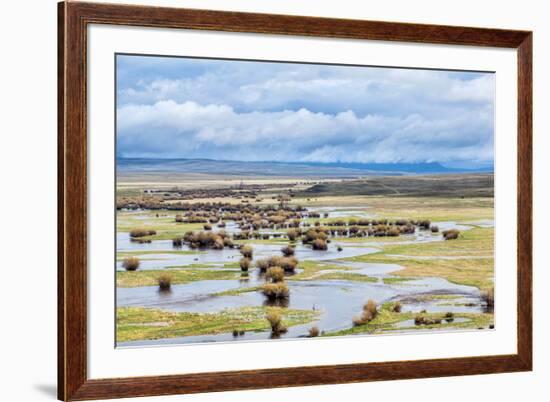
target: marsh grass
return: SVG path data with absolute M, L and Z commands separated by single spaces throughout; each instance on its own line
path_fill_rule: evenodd
M 248 271 L 251 266 L 251 260 L 248 258 L 245 257 L 240 259 L 239 264 L 241 271 L 246 272 Z
M 119 307 L 117 311 L 117 342 L 160 339 L 209 334 L 232 333 L 233 330 L 237 330 L 239 334 L 244 334 L 244 331 L 262 331 L 271 330 L 271 325 L 266 319 L 266 315 L 270 312 L 278 312 L 281 317 L 281 322 L 287 327 L 309 323 L 316 319 L 320 313 L 309 310 L 283 309 L 271 307 L 248 307 L 226 310 L 216 313 L 200 313 L 174 312 L 136 307 Z
M 268 268 L 266 272 L 265 277 L 267 281 L 271 281 L 273 283 L 283 282 L 285 277 L 284 274 L 284 270 L 280 267 L 275 266 Z
M 481 292 L 481 298 L 486 305 L 487 307 L 492 308 L 494 307 L 494 288 L 490 288 Z
M 313 250 L 327 250 L 328 248 L 327 241 L 323 239 L 318 239 L 320 238 L 316 239 L 312 242 L 312 246 Z
M 309 336 L 310 337 L 318 337 L 320 333 L 320 331 L 318 327 L 314 326 L 308 330 Z
M 138 269 L 140 265 L 140 261 L 138 257 L 134 256 L 127 256 L 129 257 L 125 257 L 122 263 L 123 268 L 127 271 L 135 271 Z
M 275 310 L 273 309 L 268 312 L 265 317 L 269 324 L 270 325 L 272 334 L 277 335 L 287 332 L 287 328 L 283 325 L 282 320 L 282 316 L 279 310 Z
M 267 297 L 268 300 L 287 299 L 289 296 L 289 289 L 286 283 L 282 282 L 278 282 L 276 283 L 268 283 L 261 285 L 260 289 L 261 289 L 263 295 Z
M 206 268 L 187 268 L 183 269 L 169 269 L 169 272 L 172 277 L 172 284 L 182 284 L 204 280 L 217 280 L 238 279 L 241 271 L 229 269 L 219 270 L 214 270 Z M 158 278 L 160 274 L 166 272 L 166 270 L 142 270 L 133 272 L 117 271 L 117 287 L 128 287 L 151 286 L 158 285 Z
M 253 257 L 253 250 L 252 246 L 248 245 L 242 245 L 239 251 L 244 258 L 252 259 Z
M 158 283 L 159 289 L 163 291 L 167 291 L 171 289 L 172 277 L 169 273 L 161 273 L 158 278 Z
M 445 240 L 455 240 L 459 238 L 460 232 L 459 230 L 455 229 L 450 229 L 442 232 L 443 236 Z
M 144 229 L 134 229 L 130 231 L 130 237 L 133 238 L 138 238 L 142 237 L 155 235 L 157 234 L 156 230 Z
M 283 255 L 283 256 L 288 257 L 294 256 L 295 252 L 295 248 L 291 246 L 286 246 L 282 248 L 281 251 Z
M 353 322 L 354 326 L 364 325 L 375 319 L 378 313 L 377 306 L 376 302 L 374 300 L 370 299 L 363 307 L 361 315 L 353 318 Z
M 474 228 L 460 234 L 458 239 L 451 241 L 438 241 L 416 244 L 383 244 L 381 252 L 364 255 L 347 259 L 356 262 L 379 263 L 386 263 L 402 265 L 404 269 L 391 273 L 397 277 L 411 278 L 416 277 L 440 277 L 457 284 L 472 286 L 485 290 L 493 287 L 494 269 L 494 228 Z M 457 259 L 437 258 L 440 257 L 461 257 Z

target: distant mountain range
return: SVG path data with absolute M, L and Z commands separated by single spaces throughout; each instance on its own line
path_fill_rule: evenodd
M 349 163 L 293 162 L 262 162 L 230 161 L 203 159 L 160 159 L 138 158 L 117 158 L 117 168 L 120 173 L 150 173 L 157 172 L 218 174 L 251 176 L 255 175 L 270 176 L 288 176 L 293 177 L 300 176 L 329 177 L 354 177 L 372 175 L 448 174 L 457 173 L 493 173 L 493 168 L 462 169 L 445 167 L 439 163 Z

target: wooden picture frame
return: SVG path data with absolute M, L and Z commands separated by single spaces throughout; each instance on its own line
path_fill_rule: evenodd
M 532 32 L 507 30 L 291 16 L 72 2 L 63 2 L 58 4 L 58 131 L 58 396 L 60 400 L 79 400 L 206 392 L 343 383 L 527 371 L 532 370 Z M 128 378 L 89 379 L 87 373 L 87 152 L 87 28 L 88 24 L 100 24 L 290 35 L 491 47 L 517 49 L 518 61 L 518 178 L 518 226 L 522 228 L 517 237 L 517 290 L 518 294 L 517 353 L 508 355 L 303 367 Z

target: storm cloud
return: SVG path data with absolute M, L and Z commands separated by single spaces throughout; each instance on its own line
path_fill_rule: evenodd
M 476 167 L 491 164 L 493 159 L 494 74 L 483 73 L 320 65 L 128 56 L 117 56 L 117 154 L 124 157 L 191 158 L 262 161 L 297 161 L 382 163 L 401 162 L 431 162 L 469 164 Z

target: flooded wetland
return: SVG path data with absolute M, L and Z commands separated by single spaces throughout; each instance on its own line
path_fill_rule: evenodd
M 425 197 L 402 195 L 309 195 L 306 190 L 313 186 L 300 181 L 282 181 L 271 178 L 255 178 L 253 185 L 245 181 L 221 187 L 218 176 L 210 180 L 192 181 L 193 189 L 176 190 L 177 186 L 165 188 L 120 181 L 117 217 L 117 337 L 119 346 L 270 339 L 433 330 L 487 329 L 494 326 L 490 296 L 493 286 L 493 205 L 490 197 Z M 268 317 L 272 312 L 285 330 L 274 331 Z M 216 202 L 211 202 L 205 197 L 211 192 L 226 193 Z M 377 305 L 371 317 L 365 308 L 369 300 Z M 138 268 L 128 267 L 129 261 L 138 262 Z

